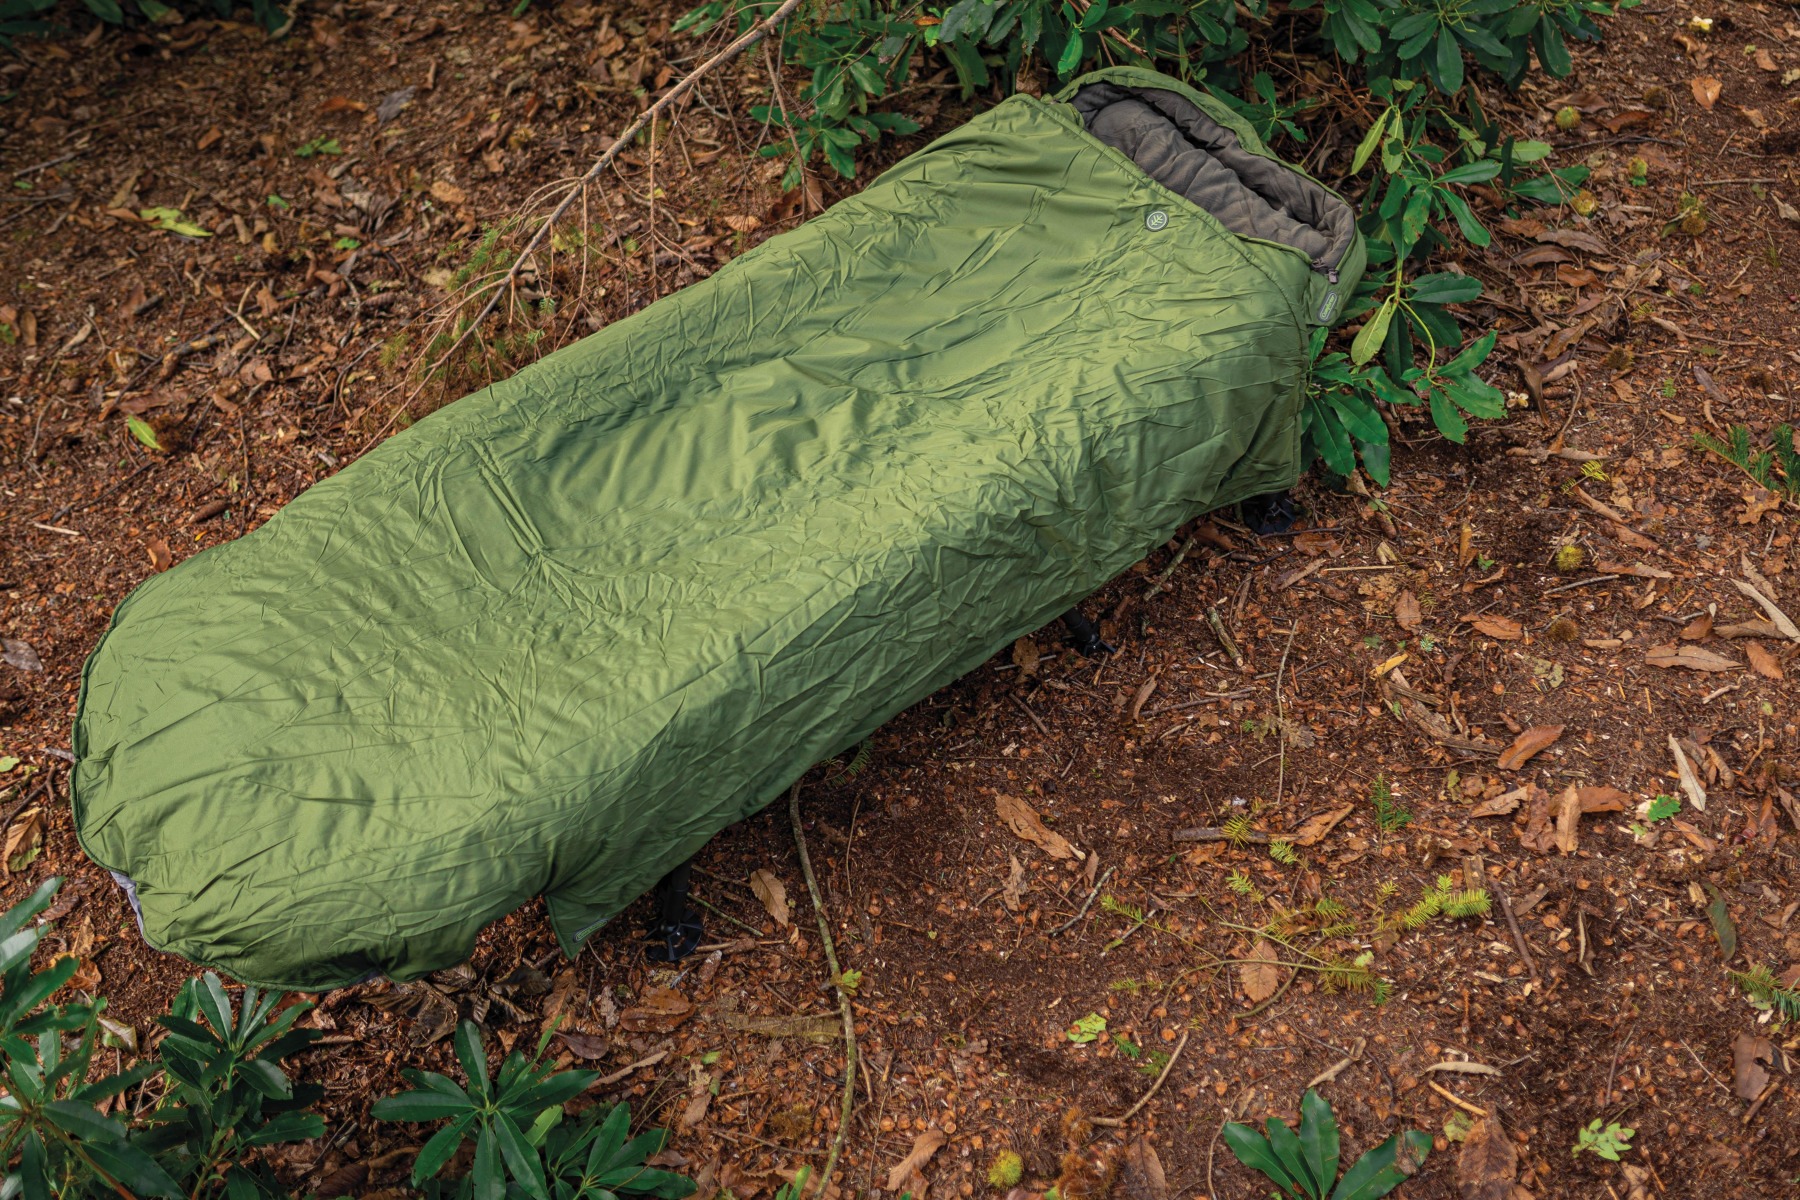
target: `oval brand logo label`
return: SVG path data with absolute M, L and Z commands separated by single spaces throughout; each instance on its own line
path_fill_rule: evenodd
M 1145 227 L 1152 232 L 1161 231 L 1168 223 L 1168 216 L 1166 212 L 1161 210 L 1153 210 L 1145 218 Z

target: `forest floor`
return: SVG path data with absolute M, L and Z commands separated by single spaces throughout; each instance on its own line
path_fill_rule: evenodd
M 1517 1148 L 1517 1185 L 1532 1196 L 1771 1197 L 1800 1195 L 1800 1037 L 1751 1003 L 1728 969 L 1800 976 L 1799 647 L 1739 585 L 1800 618 L 1795 515 L 1693 439 L 1800 418 L 1800 171 L 1800 16 L 1783 4 L 1735 3 L 1704 33 L 1681 7 L 1623 15 L 1563 84 L 1539 80 L 1495 104 L 1518 131 L 1594 168 L 1595 211 L 1484 212 L 1496 244 L 1461 261 L 1488 289 L 1465 318 L 1503 331 L 1491 378 L 1522 396 L 1518 412 L 1451 445 L 1401 410 L 1390 489 L 1361 496 L 1304 484 L 1305 530 L 1260 540 L 1222 513 L 1196 524 L 1093 600 L 1116 656 L 1089 662 L 1045 629 L 891 722 L 860 752 L 809 774 L 802 802 L 841 957 L 863 976 L 854 1001 L 863 1053 L 843 1189 L 972 1196 L 1002 1149 L 1022 1155 L 1026 1189 L 1176 1198 L 1266 1194 L 1217 1138 L 1224 1119 L 1291 1118 L 1309 1081 L 1324 1079 L 1352 1154 L 1407 1126 L 1431 1132 L 1437 1148 L 1401 1197 L 1453 1197 L 1468 1115 L 1493 1113 Z M 69 729 L 81 666 L 119 601 L 147 575 L 248 530 L 394 427 L 425 325 L 487 228 L 534 211 L 546 185 L 581 172 L 643 103 L 705 49 L 646 0 L 537 5 L 516 21 L 487 3 L 315 5 L 284 41 L 213 20 L 36 45 L 2 65 L 0 250 L 0 755 L 7 756 L 7 901 L 60 872 L 73 900 L 47 945 L 87 960 L 80 979 L 143 1031 L 192 968 L 143 945 L 119 889 L 77 849 L 67 807 Z M 467 966 L 415 984 L 368 984 L 326 996 L 312 1018 L 329 1039 L 298 1062 L 327 1092 L 328 1140 L 284 1151 L 283 1169 L 323 1195 L 401 1195 L 416 1129 L 370 1122 L 366 1106 L 412 1064 L 453 1070 L 445 1033 L 457 1014 L 480 1016 L 506 1045 L 560 1016 L 557 1054 L 608 1074 L 602 1094 L 675 1131 L 667 1161 L 746 1200 L 821 1162 L 836 1129 L 844 1053 L 788 819 L 781 804 L 717 838 L 698 861 L 711 948 L 671 970 L 644 961 L 642 903 L 566 962 L 537 906 L 497 923 Z M 608 255 L 547 327 L 546 349 L 684 286 L 855 185 L 817 176 L 785 198 L 747 107 L 768 97 L 769 57 L 756 51 L 715 80 L 602 188 Z M 1490 914 L 1393 927 L 1440 878 L 1493 896 Z M 956 125 L 968 106 L 928 82 L 909 101 L 927 125 L 890 157 Z M 1571 1150 L 1594 1119 L 1637 1130 L 1622 1164 Z M 1313 140 L 1309 169 L 1342 180 L 1360 128 Z M 749 881 L 759 871 L 783 885 L 792 911 L 781 921 Z M 1169 1068 L 1147 1104 L 1118 1128 L 1072 1122 L 1129 1110 Z M 134 441 L 126 416 L 149 423 L 161 452 Z M 1250 839 L 1183 840 L 1227 825 Z

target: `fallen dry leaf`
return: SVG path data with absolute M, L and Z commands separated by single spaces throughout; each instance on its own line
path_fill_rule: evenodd
M 1734 587 L 1742 594 L 1763 608 L 1770 621 L 1779 631 L 1783 637 L 1800 643 L 1800 629 L 1776 603 L 1772 596 L 1752 585 L 1741 581 L 1732 580 Z
M 1500 796 L 1478 802 L 1470 809 L 1469 816 L 1475 818 L 1498 816 L 1514 812 L 1529 795 L 1529 787 L 1521 787 Z
M 575 1033 L 559 1033 L 558 1038 L 575 1057 L 585 1061 L 602 1061 L 611 1050 L 611 1042 L 605 1037 Z
M 1703 109 L 1711 110 L 1721 95 L 1722 83 L 1719 79 L 1709 76 L 1699 76 L 1690 81 L 1690 88 L 1695 99 Z
M 1774 72 L 1780 69 L 1773 57 L 1767 49 L 1759 47 L 1755 51 L 1753 60 L 1758 68 L 1767 72 Z
M 23 812 L 6 832 L 3 851 L 0 855 L 0 878 L 11 872 L 20 871 L 34 859 L 42 845 L 45 827 L 44 813 L 40 807 L 34 806 Z
M 1165 1200 L 1170 1194 L 1170 1189 L 1159 1157 L 1146 1136 L 1140 1136 L 1129 1148 L 1126 1158 L 1126 1195 L 1143 1197 L 1147 1200 Z
M 1266 939 L 1258 937 L 1247 958 L 1260 961 L 1241 963 L 1239 968 L 1241 985 L 1246 996 L 1252 1003 L 1261 1003 L 1274 995 L 1280 983 L 1279 967 L 1274 964 L 1278 954 L 1275 946 Z
M 1037 846 L 1052 857 L 1059 859 L 1085 859 L 1085 855 L 1074 847 L 1065 838 L 1046 827 L 1037 812 L 1022 800 L 1008 794 L 998 794 L 996 798 L 996 809 L 1001 820 L 1015 835 Z
M 1013 645 L 1011 657 L 1013 662 L 1019 669 L 1021 677 L 1030 677 L 1036 673 L 1041 657 L 1040 651 L 1035 642 L 1029 637 L 1021 637 Z
M 1353 811 L 1355 805 L 1346 805 L 1340 808 L 1315 815 L 1304 822 L 1291 839 L 1294 844 L 1304 847 L 1316 844 Z
M 1745 642 L 1745 649 L 1751 668 L 1758 674 L 1772 680 L 1781 681 L 1786 678 L 1778 658 L 1756 641 Z
M 678 992 L 666 987 L 649 987 L 643 993 L 640 1004 L 626 1009 L 620 1016 L 620 1026 L 631 1032 L 670 1032 L 693 1014 L 692 1004 Z
M 1731 671 L 1741 669 L 1743 664 L 1695 645 L 1680 645 L 1669 643 L 1649 649 L 1646 655 L 1646 664 L 1665 669 L 1680 668 L 1711 672 Z
M 1579 837 L 1579 820 L 1582 812 L 1579 790 L 1572 786 L 1567 788 L 1557 798 L 1556 805 L 1555 846 L 1564 854 L 1571 854 L 1577 849 Z
M 1581 810 L 1584 815 L 1600 812 L 1623 812 L 1630 806 L 1631 798 L 1627 793 L 1608 786 L 1587 786 L 1576 788 Z
M 1406 631 L 1415 631 L 1420 627 L 1423 617 L 1421 606 L 1415 594 L 1409 589 L 1400 593 L 1395 602 L 1394 615 L 1398 624 Z
M 1560 738 L 1565 729 L 1563 725 L 1549 726 L 1534 726 L 1526 730 L 1505 750 L 1498 756 L 1497 765 L 1502 770 L 1516 770 L 1532 757 L 1546 749 Z
M 1493 638 L 1506 641 L 1519 640 L 1523 637 L 1523 629 L 1521 623 L 1508 617 L 1488 615 L 1464 617 L 1463 620 L 1479 632 Z
M 1517 1171 L 1517 1152 L 1511 1137 L 1507 1134 L 1498 1117 L 1491 1116 L 1477 1121 L 1466 1136 L 1456 1170 L 1458 1191 L 1462 1200 L 1510 1200 Z
M 166 540 L 157 537 L 147 544 L 146 549 L 153 571 L 160 573 L 167 570 L 172 564 L 172 552 Z
M 888 1191 L 899 1191 L 911 1176 L 922 1169 L 936 1152 L 947 1140 L 947 1135 L 934 1125 L 916 1137 L 908 1154 L 890 1170 L 886 1185 Z
M 786 927 L 790 922 L 790 912 L 784 884 L 771 872 L 765 869 L 759 869 L 751 874 L 749 882 L 753 892 L 779 926 Z
M 433 182 L 430 186 L 430 194 L 435 198 L 448 204 L 459 205 L 466 203 L 467 196 L 463 189 L 450 181 L 441 179 Z
M 1683 628 L 1679 636 L 1682 641 L 1702 641 L 1711 635 L 1714 622 L 1713 613 L 1707 612 L 1696 618 Z
M 1017 857 L 1009 853 L 1009 872 L 1002 889 L 1002 898 L 1006 908 L 1010 911 L 1019 911 L 1022 905 L 1022 899 L 1026 886 L 1024 869 Z
M 1668 738 L 1668 744 L 1675 762 L 1680 783 L 1689 800 L 1691 806 L 1700 811 L 1705 811 L 1707 804 L 1707 793 L 1676 737 L 1671 734 Z
M 1733 1041 L 1734 1081 L 1736 1093 L 1743 1101 L 1755 1100 L 1768 1084 L 1770 1076 L 1762 1063 L 1773 1063 L 1773 1045 L 1768 1039 L 1741 1031 Z

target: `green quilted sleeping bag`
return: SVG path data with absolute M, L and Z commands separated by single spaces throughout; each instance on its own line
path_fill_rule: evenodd
M 567 953 L 720 831 L 777 798 L 801 773 L 1060 614 L 1203 511 L 1290 486 L 1301 471 L 1299 410 L 1311 327 L 1334 320 L 1364 266 L 1350 206 L 1269 154 L 1227 106 L 1154 73 L 1119 68 L 1083 78 L 1055 99 L 1016 96 L 939 139 L 815 219 L 746 253 L 707 279 L 434 414 L 298 497 L 258 530 L 151 578 L 128 597 L 86 665 L 75 731 L 74 812 L 84 849 L 130 888 L 149 942 L 247 981 L 312 991 L 380 973 L 405 979 L 461 961 L 485 925 L 541 894 Z

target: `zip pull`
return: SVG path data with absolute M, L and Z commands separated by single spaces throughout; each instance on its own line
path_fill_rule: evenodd
M 1329 283 L 1336 285 L 1339 281 L 1339 276 L 1338 272 L 1335 268 L 1327 271 L 1327 276 Z

